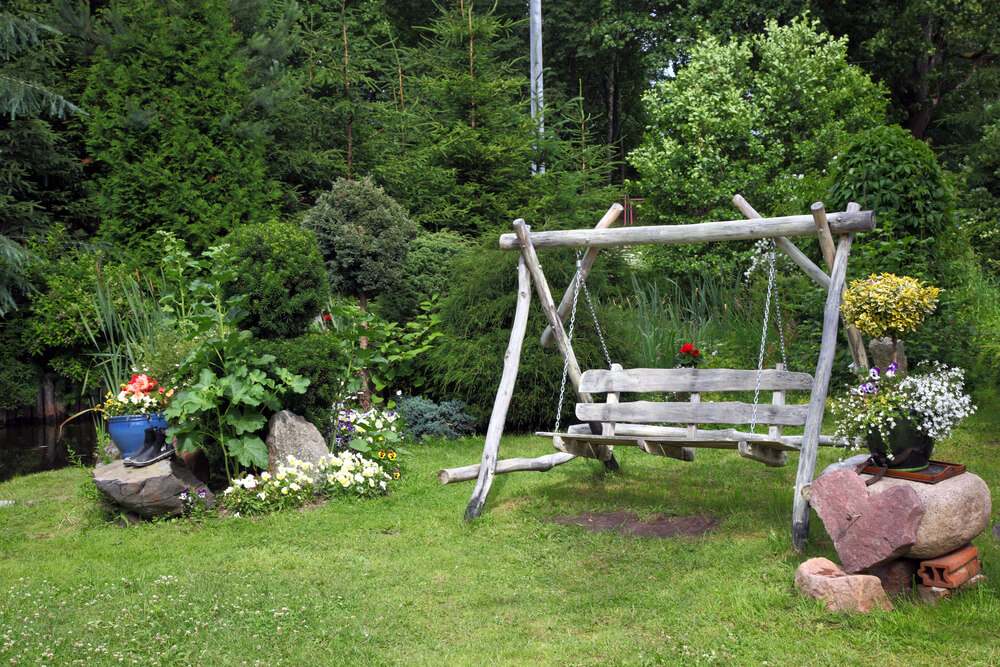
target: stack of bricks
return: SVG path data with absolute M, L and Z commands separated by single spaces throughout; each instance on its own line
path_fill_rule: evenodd
M 920 582 L 916 587 L 920 597 L 924 602 L 933 603 L 952 595 L 957 591 L 970 588 L 982 582 L 986 578 L 981 573 L 981 564 L 977 548 L 970 544 L 946 555 L 921 562 L 917 572 Z

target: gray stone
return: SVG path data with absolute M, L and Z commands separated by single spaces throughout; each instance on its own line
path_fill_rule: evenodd
M 184 510 L 184 502 L 181 498 L 182 493 L 195 493 L 204 488 L 205 502 L 208 506 L 214 505 L 214 496 L 189 470 L 176 460 L 164 460 L 142 468 L 125 467 L 122 461 L 95 466 L 94 481 L 98 488 L 123 509 L 144 518 L 180 515 Z
M 899 488 L 909 488 L 917 495 L 924 510 L 923 517 L 918 526 L 915 543 L 902 555 L 922 560 L 932 559 L 949 553 L 963 546 L 987 529 L 991 513 L 991 498 L 990 491 L 985 482 L 975 474 L 967 472 L 932 485 L 895 478 L 886 477 L 867 489 L 873 500 Z
M 893 361 L 893 347 L 891 339 L 887 337 L 885 338 L 872 339 L 869 343 L 869 349 L 872 359 L 872 366 L 877 367 L 884 370 Z M 896 359 L 898 370 L 901 374 L 905 374 L 908 368 L 908 364 L 903 341 L 897 341 L 896 346 Z
M 795 575 L 795 586 L 802 594 L 824 602 L 828 611 L 837 612 L 858 612 L 865 613 L 877 609 L 890 611 L 893 607 L 881 585 L 879 578 L 872 575 L 859 574 L 849 575 L 833 562 L 825 558 L 812 558 L 801 564 L 797 569 Z
M 272 416 L 269 422 L 267 440 L 269 464 L 269 469 L 272 474 L 276 472 L 277 467 L 287 461 L 289 454 L 301 460 L 316 464 L 325 455 L 330 454 L 325 441 L 318 429 L 307 420 L 287 410 L 282 410 Z
M 876 496 L 870 496 L 862 477 L 850 470 L 838 470 L 818 478 L 811 486 L 810 503 L 817 512 L 833 542 L 845 570 L 853 574 L 907 554 L 917 538 L 917 530 L 924 513 L 924 509 L 917 494 L 907 487 L 891 488 Z
M 821 472 L 820 476 L 839 470 L 847 470 L 856 471 L 859 466 L 870 458 L 869 454 L 865 453 L 852 456 L 841 461 L 830 464 Z

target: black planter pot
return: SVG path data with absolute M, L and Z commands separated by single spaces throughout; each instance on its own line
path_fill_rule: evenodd
M 903 420 L 896 423 L 886 442 L 879 433 L 868 434 L 867 445 L 875 462 L 892 470 L 919 471 L 927 467 L 933 450 L 934 444 L 933 440 L 919 429 L 909 420 Z M 892 453 L 892 460 L 887 454 Z

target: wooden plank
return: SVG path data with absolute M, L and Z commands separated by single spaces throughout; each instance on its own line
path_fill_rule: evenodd
M 693 438 L 695 437 L 698 430 L 698 424 L 689 424 L 687 427 L 688 431 L 688 435 Z M 689 398 L 690 403 L 696 404 L 701 402 L 701 398 L 700 393 L 692 393 Z
M 757 370 L 732 369 L 655 368 L 637 368 L 618 371 L 591 368 L 582 374 L 580 389 L 588 393 L 617 392 L 636 393 L 659 392 L 697 392 L 752 391 L 756 388 Z M 810 391 L 813 383 L 812 376 L 806 373 L 772 369 L 764 369 L 761 374 L 761 389 L 765 391 L 789 390 Z
M 679 440 L 687 436 L 687 427 L 668 426 L 644 424 L 618 423 L 615 430 L 617 436 L 660 437 L 671 437 Z M 735 441 L 745 440 L 755 442 L 773 442 L 768 434 L 755 434 L 731 428 L 725 429 L 698 429 L 697 437 L 705 436 Z M 846 448 L 851 444 L 843 439 L 828 435 L 819 435 L 819 446 L 825 446 Z M 802 436 L 783 434 L 778 440 L 783 444 L 788 445 L 797 450 L 801 444 Z M 570 425 L 566 432 L 575 435 L 582 435 L 590 433 L 589 425 L 583 424 Z
M 512 458 L 498 461 L 495 467 L 494 475 L 523 471 L 535 471 L 542 472 L 547 471 L 554 467 L 575 459 L 575 455 L 559 452 L 535 458 Z M 476 479 L 480 476 L 481 464 L 473 464 L 468 466 L 439 470 L 438 479 L 441 484 L 445 484 Z
M 577 456 L 599 460 L 603 462 L 608 460 L 612 455 L 612 446 L 614 443 L 610 441 L 606 443 L 563 436 L 555 435 L 552 437 L 553 445 L 559 451 Z
M 557 310 L 561 321 L 566 322 L 572 307 L 574 288 L 578 272 L 581 276 L 581 280 L 585 282 L 599 252 L 599 248 L 589 248 L 582 258 L 580 267 L 565 291 Z M 594 229 L 604 229 L 613 225 L 619 219 L 624 207 L 618 203 L 614 203 L 596 225 Z M 551 325 L 547 326 L 543 331 L 540 339 L 542 347 L 549 348 L 554 341 Z
M 817 363 L 803 436 L 793 497 L 792 538 L 793 545 L 798 552 L 804 548 L 808 535 L 809 506 L 802 490 L 811 483 L 814 473 L 821 425 L 823 418 L 836 347 L 841 302 L 850 250 L 854 235 L 846 235 L 839 242 L 831 275 L 831 286 L 825 303 L 820 352 Z
M 787 465 L 787 452 L 750 441 L 740 441 L 738 448 L 739 456 L 760 462 L 770 467 L 782 467 Z M 769 425 L 767 434 L 769 439 L 780 442 L 782 428 L 777 425 Z M 785 405 L 785 391 L 774 391 L 772 395 L 771 405 Z M 779 363 L 775 365 L 777 370 L 784 370 L 784 364 Z
M 606 403 L 616 404 L 620 402 L 620 396 L 619 392 L 608 392 L 606 398 Z M 614 435 L 615 431 L 615 424 L 612 422 L 604 422 L 602 432 L 605 435 Z M 622 364 L 612 363 L 610 370 L 614 372 L 619 372 L 623 370 Z
M 517 376 L 522 346 L 526 331 L 531 297 L 531 280 L 523 255 L 519 260 L 517 269 L 518 277 L 518 288 L 514 319 L 507 349 L 505 353 L 503 371 L 489 422 L 476 484 L 465 512 L 466 521 L 480 516 L 496 472 L 500 440 L 503 434 L 506 417 Z
M 754 409 L 753 404 L 738 402 L 715 402 L 695 404 L 677 402 L 634 401 L 615 404 L 593 403 L 577 403 L 576 408 L 576 418 L 586 421 L 694 423 L 729 424 L 745 424 L 750 422 Z M 806 422 L 807 405 L 788 405 L 784 406 L 758 405 L 757 410 L 757 422 L 763 424 L 802 425 Z
M 775 243 L 780 249 L 813 280 L 823 287 L 829 289 L 829 276 L 800 250 L 788 237 L 775 237 Z M 748 218 L 757 219 L 762 217 L 741 195 L 737 194 L 733 197 L 733 204 Z
M 687 447 L 681 447 L 662 443 L 652 442 L 646 440 L 640 439 L 638 443 L 639 449 L 647 453 L 652 455 L 668 457 L 687 462 L 691 462 L 695 460 L 695 454 L 694 449 Z
M 539 432 L 535 434 L 542 437 L 558 437 L 563 443 L 574 442 L 627 446 L 639 446 L 640 442 L 659 443 L 672 446 L 681 446 L 697 448 L 736 449 L 740 441 L 738 438 L 730 437 L 731 433 L 726 430 L 700 430 L 696 439 L 689 439 L 685 431 L 676 435 L 656 436 L 629 436 L 618 434 L 611 436 L 582 433 L 578 435 L 572 434 L 556 434 L 548 432 Z M 771 442 L 764 439 L 760 441 L 774 448 L 791 451 L 797 451 L 798 447 L 785 441 Z
M 677 244 L 758 239 L 782 236 L 788 237 L 815 236 L 816 230 L 811 214 L 780 217 L 673 225 L 624 227 L 599 230 L 568 230 L 537 232 L 531 234 L 531 240 L 536 248 L 555 247 L 611 247 L 649 243 L 654 244 Z M 827 215 L 831 230 L 837 234 L 874 230 L 875 220 L 872 211 L 861 211 L 856 213 L 840 212 Z M 512 250 L 521 248 L 522 242 L 517 234 L 503 234 L 500 238 L 499 245 L 501 249 Z
M 854 325 L 847 325 L 846 331 L 852 354 L 852 358 L 856 368 L 863 373 L 867 372 L 870 366 L 863 338 L 861 333 Z M 846 208 L 847 212 L 855 212 L 860 210 L 860 205 L 855 202 L 849 202 Z

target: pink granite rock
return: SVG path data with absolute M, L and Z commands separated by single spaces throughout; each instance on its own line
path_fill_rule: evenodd
M 867 569 L 906 554 L 917 538 L 917 531 L 924 514 L 924 506 L 916 492 L 907 485 L 889 488 L 870 496 L 863 479 L 851 470 L 839 470 L 819 477 L 811 486 L 810 503 L 820 517 L 832 539 L 846 571 L 852 573 Z
M 830 612 L 848 611 L 865 613 L 877 609 L 889 611 L 893 608 L 877 576 L 868 575 L 849 575 L 834 563 L 826 558 L 812 558 L 801 564 L 795 572 L 795 586 L 802 594 L 823 601 Z

